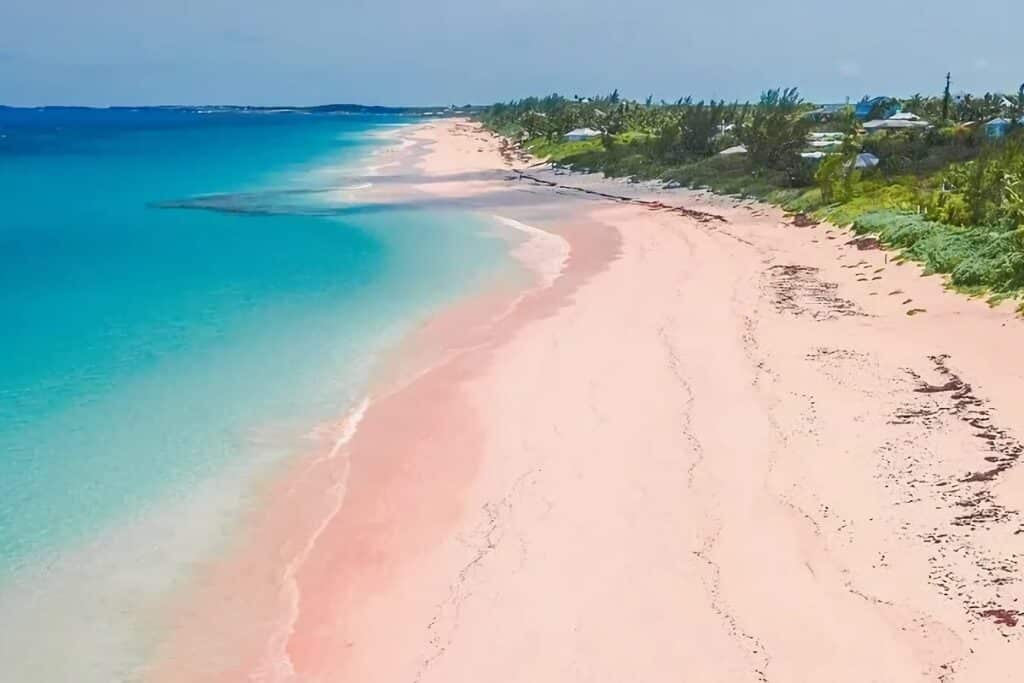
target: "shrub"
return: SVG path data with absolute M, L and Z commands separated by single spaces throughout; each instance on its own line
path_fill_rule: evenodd
M 926 207 L 930 217 L 957 225 L 1001 225 L 1007 228 L 1024 227 L 1024 141 L 1018 135 L 1000 144 L 993 145 L 974 161 L 951 165 L 939 178 L 941 185 L 930 197 Z
M 873 211 L 860 216 L 854 223 L 854 231 L 858 233 L 874 233 L 878 235 L 881 242 L 886 245 L 901 248 L 911 247 L 919 241 L 932 233 L 941 226 L 916 214 L 909 214 L 890 211 Z
M 879 169 L 888 175 L 892 175 L 907 171 L 927 158 L 931 145 L 926 134 L 920 131 L 907 130 L 877 133 L 866 138 L 863 145 L 864 150 L 878 156 L 880 160 Z
M 855 232 L 876 234 L 884 245 L 903 249 L 903 257 L 923 263 L 926 272 L 950 274 L 950 282 L 959 288 L 985 289 L 1000 293 L 1011 292 L 1024 287 L 1024 231 L 982 227 L 966 228 L 932 221 L 920 215 L 885 211 L 866 213 L 855 221 Z
M 802 101 L 797 90 L 791 88 L 783 90 L 776 89 L 765 92 L 751 114 L 749 122 L 740 129 L 739 137 L 747 148 L 751 161 L 758 166 L 787 172 L 787 176 L 795 179 L 801 162 L 799 152 L 804 146 L 812 124 L 808 119 L 799 115 Z

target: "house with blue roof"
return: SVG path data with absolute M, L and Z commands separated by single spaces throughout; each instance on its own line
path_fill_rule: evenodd
M 1008 118 L 998 117 L 987 122 L 985 125 L 986 136 L 990 138 L 998 138 L 1005 137 L 1014 126 L 1014 122 Z M 1024 126 L 1024 116 L 1017 121 L 1017 125 Z
M 817 109 L 807 112 L 803 117 L 816 121 L 824 122 L 837 117 L 842 114 L 848 105 L 846 104 L 824 104 Z
M 874 114 L 874 118 L 886 119 L 900 112 L 902 107 L 899 101 L 890 97 L 881 96 L 872 98 L 866 98 L 857 103 L 855 110 L 855 116 L 860 120 L 868 120 Z

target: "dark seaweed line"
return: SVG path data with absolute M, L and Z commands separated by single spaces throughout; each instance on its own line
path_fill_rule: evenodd
M 721 215 L 686 208 L 682 206 L 669 205 L 659 201 L 639 199 L 622 195 L 618 195 L 580 187 L 562 184 L 548 180 L 517 170 L 515 179 L 526 180 L 539 184 L 559 189 L 569 190 L 580 193 L 612 200 L 618 202 L 644 206 L 654 210 L 660 210 L 672 212 L 694 219 L 700 222 L 729 222 Z

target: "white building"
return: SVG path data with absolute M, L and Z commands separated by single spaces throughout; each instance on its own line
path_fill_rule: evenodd
M 577 128 L 565 134 L 564 138 L 569 141 L 582 141 L 591 139 L 602 135 L 601 131 L 596 130 L 589 128 Z
M 911 112 L 901 112 L 890 116 L 888 120 L 905 121 L 920 121 L 921 117 Z
M 922 120 L 889 118 L 870 121 L 863 124 L 863 128 L 870 133 L 878 131 L 891 130 L 924 129 L 931 127 L 931 124 Z

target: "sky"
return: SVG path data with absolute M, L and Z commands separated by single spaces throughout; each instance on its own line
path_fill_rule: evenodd
M 25 106 L 199 104 L 296 105 L 339 103 L 426 105 L 484 103 L 552 92 L 586 95 L 618 89 L 628 97 L 674 100 L 687 94 L 699 98 L 752 99 L 769 86 L 795 86 L 812 102 L 840 102 L 866 95 L 940 94 L 947 70 L 953 73 L 953 92 L 1016 91 L 1024 80 L 1024 4 L 1017 0 L 992 0 L 974 5 L 957 0 L 875 0 L 839 2 L 789 0 L 319 0 L 1 0 L 0 5 L 0 104 Z

